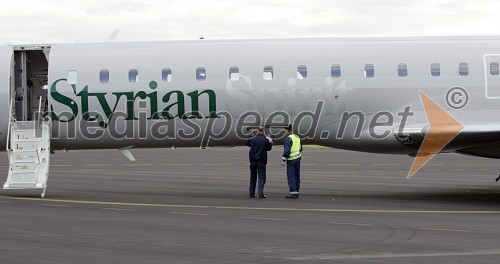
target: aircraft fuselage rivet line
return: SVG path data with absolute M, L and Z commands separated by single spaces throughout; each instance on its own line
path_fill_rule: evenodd
M 61 199 L 39 198 L 18 197 L 0 196 L 0 198 L 7 199 L 29 201 L 63 203 L 77 204 L 98 205 L 106 205 L 144 207 L 184 208 L 213 209 L 238 210 L 261 211 L 280 211 L 303 212 L 314 212 L 337 213 L 393 213 L 397 214 L 401 213 L 414 214 L 500 214 L 500 211 L 486 210 L 479 210 L 475 211 L 471 210 L 423 210 L 408 210 L 368 209 L 339 209 L 317 208 L 295 208 L 273 207 L 255 207 L 233 206 L 200 205 L 163 204 L 134 203 L 118 202 L 91 201 L 81 200 L 67 200 Z

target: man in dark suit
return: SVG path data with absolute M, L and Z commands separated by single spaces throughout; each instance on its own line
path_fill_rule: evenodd
M 248 140 L 247 144 L 250 148 L 249 152 L 250 170 L 250 177 L 249 198 L 256 198 L 255 193 L 257 179 L 258 174 L 258 194 L 260 199 L 267 198 L 267 197 L 264 193 L 264 187 L 266 180 L 267 151 L 271 150 L 274 143 L 271 139 L 266 137 L 264 133 L 264 126 L 260 125 L 258 129 L 258 133 L 252 137 Z

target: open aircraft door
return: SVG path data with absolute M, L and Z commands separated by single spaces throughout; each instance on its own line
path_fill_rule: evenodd
M 41 189 L 43 198 L 47 184 L 50 160 L 51 120 L 48 116 L 46 106 L 47 99 L 48 59 L 46 55 L 50 47 L 42 46 L 20 46 L 18 47 L 0 47 L 0 105 L 5 108 L 0 113 L 0 137 L 1 143 L 8 153 L 9 163 L 9 171 L 2 189 Z
M 9 120 L 10 107 L 9 102 L 10 77 L 11 75 L 11 65 L 12 61 L 13 51 L 12 47 L 6 46 L 0 46 L 0 106 L 3 110 L 0 110 L 0 148 L 5 149 L 7 139 L 7 135 Z

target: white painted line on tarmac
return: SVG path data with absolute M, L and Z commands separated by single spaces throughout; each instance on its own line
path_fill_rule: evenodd
M 457 232 L 468 233 L 472 232 L 470 230 L 456 229 L 440 228 L 436 228 L 429 227 L 425 228 L 419 228 L 422 230 L 438 231 L 451 232 Z
M 118 211 L 134 211 L 136 210 L 130 209 L 114 208 L 100 208 L 103 210 Z
M 63 207 L 67 208 L 72 206 L 69 205 L 57 204 L 39 204 L 42 206 L 57 207 Z
M 288 258 L 288 260 L 301 261 L 305 261 L 312 260 L 310 261 L 327 260 L 350 260 L 373 259 L 392 259 L 399 258 L 403 260 L 418 258 L 444 257 L 475 256 L 495 256 L 500 255 L 499 249 L 488 249 L 486 250 L 465 251 L 455 252 L 451 252 L 443 251 L 445 252 L 411 253 L 386 253 L 382 252 L 374 254 L 354 254 L 344 255 L 328 254 L 308 255 L 296 257 Z M 426 262 L 423 260 L 418 262 Z
M 41 201 L 58 203 L 75 204 L 100 205 L 117 206 L 151 207 L 176 208 L 207 209 L 241 210 L 256 211 L 283 211 L 306 212 L 321 212 L 330 213 L 334 212 L 343 213 L 352 213 L 399 214 L 495 214 L 500 215 L 500 210 L 402 210 L 380 209 L 346 209 L 324 208 L 301 208 L 279 207 L 261 207 L 239 206 L 208 205 L 170 204 L 161 204 L 133 202 L 122 202 L 100 201 L 81 200 L 61 199 L 39 198 L 0 196 L 0 198 L 13 200 L 34 201 L 41 202 Z M 120 209 L 123 210 L 130 210 L 128 209 Z
M 348 222 L 328 222 L 329 224 L 342 225 L 360 226 L 374 226 L 371 224 L 356 223 Z
M 261 220 L 276 221 L 286 221 L 286 219 L 274 218 L 269 218 L 253 217 L 245 217 L 245 219 Z
M 208 214 L 201 213 L 197 213 L 181 212 L 170 212 L 173 214 L 186 215 L 201 216 L 208 216 Z

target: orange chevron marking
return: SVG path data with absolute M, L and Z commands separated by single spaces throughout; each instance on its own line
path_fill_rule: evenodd
M 421 146 L 410 170 L 408 176 L 410 178 L 442 149 L 463 130 L 464 126 L 457 120 L 449 114 L 429 97 L 420 90 L 420 96 L 425 109 L 426 114 L 429 124 L 429 128 Z

